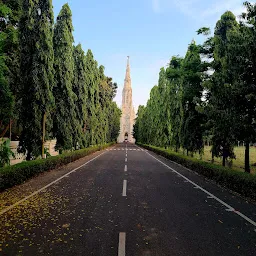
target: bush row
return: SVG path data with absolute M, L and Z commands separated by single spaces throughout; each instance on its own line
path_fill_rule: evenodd
M 115 143 L 107 143 L 109 144 L 95 146 L 63 154 L 56 156 L 50 157 L 46 159 L 41 159 L 25 162 L 20 163 L 16 165 L 0 168 L 0 192 L 4 190 L 13 186 L 18 185 L 35 176 L 43 172 L 58 168 L 62 166 L 77 160 L 99 150 L 101 150 L 114 144 Z
M 226 167 L 220 166 L 200 160 L 185 156 L 175 152 L 168 150 L 149 145 L 145 145 L 138 142 L 137 144 L 162 156 L 173 161 L 182 165 L 206 177 L 215 181 L 219 184 L 244 196 L 256 200 L 256 175 L 245 173 L 230 169 Z

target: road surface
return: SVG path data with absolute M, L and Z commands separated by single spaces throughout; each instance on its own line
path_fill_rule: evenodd
M 63 256 L 67 255 L 128 256 L 181 256 L 188 255 L 217 256 L 256 255 L 256 205 L 237 196 L 194 173 L 151 152 L 140 148 L 135 145 L 119 144 L 101 152 L 80 168 L 75 169 L 47 187 L 0 215 L 0 255 L 24 255 L 28 256 L 45 255 Z

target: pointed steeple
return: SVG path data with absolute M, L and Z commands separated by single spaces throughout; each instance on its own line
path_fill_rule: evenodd
M 131 87 L 131 82 L 130 71 L 130 67 L 129 58 L 131 57 L 127 56 L 127 66 L 126 70 L 125 83 L 125 87 Z

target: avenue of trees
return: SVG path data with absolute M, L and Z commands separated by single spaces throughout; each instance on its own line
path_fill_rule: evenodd
M 205 140 L 211 141 L 212 149 L 212 157 L 222 157 L 224 167 L 227 159 L 235 159 L 234 148 L 238 141 L 243 141 L 245 145 L 245 171 L 250 173 L 249 156 L 250 144 L 256 142 L 256 19 L 256 5 L 245 2 L 246 12 L 241 15 L 238 22 L 232 12 L 228 11 L 224 13 L 216 24 L 213 36 L 210 36 L 210 29 L 203 27 L 196 32 L 208 37 L 202 45 L 198 45 L 193 41 L 189 46 L 185 57 L 173 56 L 167 68 L 161 68 L 158 85 L 152 88 L 149 99 L 146 106 L 139 106 L 136 122 L 134 128 L 134 137 L 139 142 L 156 146 L 172 148 L 176 151 L 181 149 L 189 156 L 196 152 L 203 153 Z
M 54 20 L 52 0 L 5 0 L 0 2 L 0 138 L 4 136 L 8 137 L 11 129 L 13 139 L 20 140 L 19 151 L 27 154 L 27 161 L 43 153 L 43 142 L 47 139 L 57 138 L 56 149 L 61 151 L 77 149 L 99 144 L 115 141 L 119 133 L 119 125 L 121 112 L 113 100 L 116 94 L 117 84 L 104 74 L 104 67 L 98 65 L 91 50 L 84 52 L 80 44 L 74 45 L 72 18 L 72 13 L 67 3 L 63 6 L 55 23 Z

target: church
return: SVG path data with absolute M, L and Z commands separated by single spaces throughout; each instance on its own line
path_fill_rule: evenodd
M 122 143 L 126 140 L 131 143 L 135 143 L 135 140 L 133 136 L 133 126 L 135 122 L 135 113 L 134 108 L 132 102 L 132 90 L 131 83 L 130 68 L 129 57 L 128 57 L 127 61 L 126 76 L 125 74 L 124 87 L 122 93 L 122 113 L 120 123 L 120 133 L 118 139 L 118 143 Z

